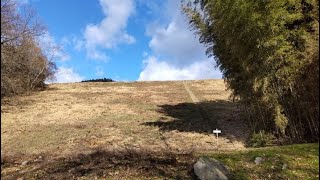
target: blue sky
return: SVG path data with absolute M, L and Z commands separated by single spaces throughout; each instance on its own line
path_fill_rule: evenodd
M 214 60 L 205 56 L 204 47 L 198 41 L 196 36 L 188 28 L 187 22 L 180 10 L 180 0 L 169 0 L 165 1 L 155 0 L 74 0 L 24 0 L 24 2 L 31 6 L 36 10 L 39 17 L 46 26 L 48 31 L 44 36 L 40 37 L 40 41 L 43 47 L 51 50 L 46 53 L 52 54 L 57 65 L 58 69 L 55 82 L 77 82 L 86 79 L 91 79 L 105 77 L 120 81 L 176 80 L 221 78 L 221 74 L 219 70 L 214 68 Z M 58 46 L 61 48 L 53 48 Z

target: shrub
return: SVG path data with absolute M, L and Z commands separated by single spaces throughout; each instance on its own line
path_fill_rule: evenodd
M 276 138 L 273 134 L 269 133 L 266 133 L 266 132 L 262 130 L 262 131 L 257 132 L 259 133 L 254 132 L 251 136 L 251 138 L 249 140 L 249 146 L 256 147 L 261 147 L 270 146 L 274 144 Z

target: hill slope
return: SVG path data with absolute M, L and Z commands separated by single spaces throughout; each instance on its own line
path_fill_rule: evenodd
M 101 150 L 111 152 L 136 151 L 153 154 L 162 153 L 184 154 L 192 152 L 219 151 L 225 151 L 243 149 L 247 131 L 246 127 L 239 117 L 236 105 L 228 99 L 230 92 L 226 91 L 223 80 L 203 80 L 198 81 L 144 82 L 123 83 L 119 82 L 105 83 L 90 83 L 50 84 L 47 90 L 27 96 L 22 96 L 4 99 L 1 108 L 1 152 L 7 161 L 14 162 L 32 161 L 39 156 L 52 159 L 75 156 L 81 154 L 87 154 Z M 216 128 L 222 129 L 222 134 L 217 142 L 211 131 Z M 193 102 L 190 96 L 190 92 L 196 97 L 199 102 Z

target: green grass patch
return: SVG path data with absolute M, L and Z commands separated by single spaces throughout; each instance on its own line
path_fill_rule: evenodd
M 319 179 L 319 143 L 316 144 L 300 144 L 284 146 L 271 147 L 252 149 L 242 151 L 223 153 L 205 154 L 206 156 L 214 158 L 220 161 L 226 165 L 231 172 L 231 179 Z M 260 157 L 264 160 L 259 164 L 255 164 L 254 160 L 256 157 Z M 198 154 L 202 156 L 204 154 Z

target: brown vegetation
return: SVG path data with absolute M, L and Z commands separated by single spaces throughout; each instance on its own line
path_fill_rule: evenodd
M 61 173 L 71 169 L 72 173 L 68 173 L 64 176 L 81 176 L 81 172 L 85 171 L 84 176 L 96 175 L 100 177 L 104 174 L 110 177 L 113 172 L 106 171 L 100 176 L 97 170 L 109 167 L 119 167 L 118 177 L 137 173 L 131 177 L 139 177 L 150 171 L 152 178 L 152 172 L 158 175 L 164 172 L 162 177 L 188 177 L 189 165 L 193 163 L 193 157 L 186 155 L 193 152 L 226 151 L 244 149 L 244 140 L 247 135 L 247 129 L 238 115 L 237 105 L 228 100 L 229 92 L 225 91 L 223 80 L 208 80 L 206 81 L 186 81 L 190 88 L 200 100 L 204 96 L 206 101 L 194 104 L 191 100 L 182 82 L 139 82 L 131 83 L 109 82 L 72 83 L 68 84 L 50 84 L 47 90 L 32 94 L 28 96 L 18 96 L 2 99 L 1 116 L 1 153 L 8 163 L 3 166 L 2 177 L 19 177 L 27 175 L 32 176 L 37 172 L 43 173 L 43 177 L 59 177 Z M 72 165 L 78 156 L 89 157 L 97 151 L 102 152 L 101 159 L 108 161 L 114 156 L 113 161 L 130 162 L 118 166 L 108 162 L 100 162 L 98 157 L 90 161 L 83 160 L 80 164 Z M 216 140 L 212 133 L 210 121 L 216 121 L 221 129 L 222 133 L 217 147 Z M 139 165 L 138 155 L 128 159 L 119 157 L 113 154 L 122 153 L 126 154 L 133 151 L 141 155 L 143 165 Z M 187 164 L 181 165 L 179 156 L 190 158 Z M 44 167 L 52 167 L 65 170 L 57 170 L 56 175 L 51 175 L 53 170 L 48 170 Z M 151 161 L 159 165 L 150 169 L 145 169 Z M 23 161 L 29 161 L 31 166 L 20 166 Z M 39 156 L 45 159 L 42 163 L 36 162 Z M 201 106 L 208 116 L 204 116 L 199 108 Z M 159 158 L 168 163 L 163 163 Z M 95 163 L 103 163 L 99 165 Z
M 56 70 L 55 64 L 51 61 L 48 58 L 42 51 L 37 39 L 39 36 L 45 32 L 44 27 L 37 20 L 34 11 L 26 8 L 22 8 L 20 13 L 16 12 L 19 5 L 16 0 L 5 0 L 1 2 L 1 97 L 8 96 L 14 94 L 20 94 L 38 88 L 43 88 L 45 85 L 45 80 L 52 78 L 55 70 Z

